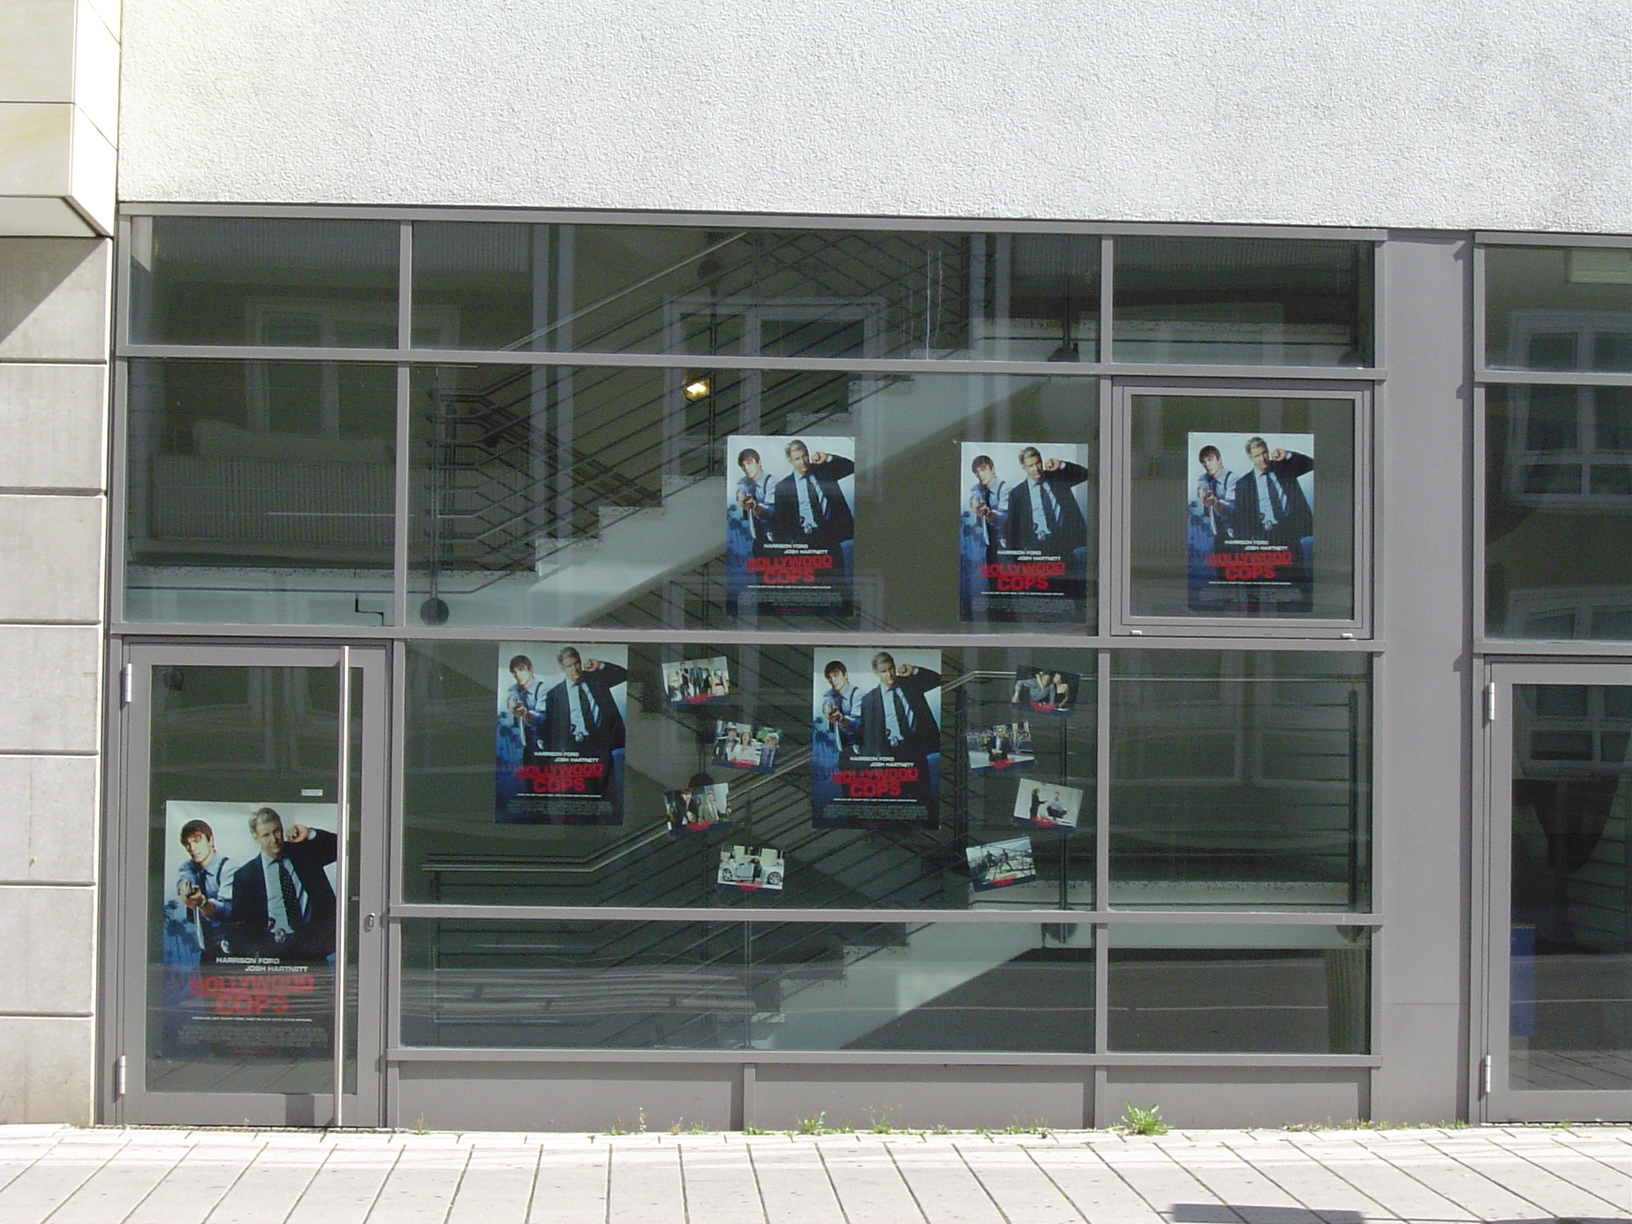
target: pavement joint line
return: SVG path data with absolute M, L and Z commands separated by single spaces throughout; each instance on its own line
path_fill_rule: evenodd
M 1439 1191 L 1395 1160 L 1390 1159 L 1390 1154 L 1386 1153 L 1379 1149 L 1377 1154 L 1379 1159 L 1436 1197 L 1451 1203 L 1455 1206 L 1461 1206 L 1446 1194 Z M 1512 1196 L 1524 1201 L 1521 1196 L 1516 1194 Z M 1506 1190 L 1498 1185 L 1498 1189 Z
M 66 1201 L 70 1198 L 104 1167 L 112 1160 L 114 1154 L 110 1152 L 68 1191 L 41 1219 L 41 1224 L 45 1224 L 49 1217 L 57 1212 Z M 39 1166 L 39 1159 L 30 1162 L 27 1172 Z
M 889 1157 L 891 1167 L 902 1184 L 913 1204 L 925 1221 L 929 1221 L 929 1216 L 910 1181 L 905 1175 L 901 1169 L 892 1145 L 888 1143 L 880 1144 L 882 1152 Z M 998 1211 L 1006 1222 L 1008 1218 L 999 1206 Z
M 1430 1144 L 1460 1166 L 1473 1172 L 1517 1198 L 1532 1205 L 1544 1216 L 1551 1214 L 1540 1204 L 1531 1199 L 1516 1188 L 1497 1181 L 1483 1170 L 1469 1163 L 1465 1157 L 1467 1153 L 1460 1151 L 1446 1151 L 1449 1145 L 1441 1146 Z M 1563 1180 L 1541 1165 L 1517 1153 L 1490 1143 L 1489 1147 L 1509 1158 L 1515 1158 L 1530 1164 L 1557 1180 Z M 1613 1211 L 1616 1207 L 1593 1192 L 1582 1187 L 1575 1187 L 1581 1192 L 1595 1199 Z
M 769 1224 L 771 1224 L 768 1205 L 765 1200 L 764 1187 L 754 1157 L 752 1144 L 745 1144 L 744 1149 L 749 1169 L 753 1180 L 762 1218 Z
M 180 1166 L 194 1149 L 190 1144 L 182 1149 L 176 1158 L 152 1184 L 148 1189 L 125 1214 L 126 1218 L 138 1211 L 153 1195 L 157 1190 Z M 146 1151 L 154 1150 L 143 1145 Z M 210 1207 L 213 1211 L 214 1204 Z M 128 1150 L 128 1146 L 124 1150 Z
M 1153 1147 L 1169 1160 L 1172 1166 L 1180 1170 L 1193 1181 L 1206 1197 L 1214 1198 L 1242 1224 L 1248 1224 L 1244 1217 L 1219 1195 L 1215 1194 L 1210 1187 L 1179 1161 L 1167 1145 L 1153 1143 Z M 1171 1212 L 1157 1209 L 1159 1214 L 1166 1216 Z
M 1076 1199 L 1065 1191 L 1043 1165 L 1037 1160 L 1033 1150 L 1025 1147 L 1023 1151 L 1027 1160 L 1086 1223 L 1090 1224 L 1083 1208 L 1077 1203 Z

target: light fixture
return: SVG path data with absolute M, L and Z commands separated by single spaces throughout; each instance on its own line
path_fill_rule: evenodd
M 706 398 L 710 395 L 712 389 L 710 379 L 705 375 L 699 375 L 688 380 L 683 387 L 683 393 L 688 402 L 696 402 Z

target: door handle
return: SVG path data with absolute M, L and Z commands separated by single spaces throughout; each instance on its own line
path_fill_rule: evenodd
M 377 921 L 377 915 L 374 913 L 367 913 L 363 919 L 363 928 L 364 932 L 373 930 Z

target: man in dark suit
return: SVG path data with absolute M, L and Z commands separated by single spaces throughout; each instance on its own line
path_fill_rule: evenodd
M 862 755 L 914 759 L 938 752 L 940 747 L 939 728 L 927 699 L 927 694 L 942 685 L 939 673 L 926 668 L 904 665 L 898 669 L 892 656 L 881 650 L 872 657 L 872 668 L 880 684 L 862 697 L 860 738 Z
M 1245 448 L 1254 470 L 1236 480 L 1232 521 L 1236 540 L 1260 539 L 1291 549 L 1299 568 L 1307 572 L 1311 560 L 1313 528 L 1312 511 L 1298 478 L 1314 469 L 1311 457 L 1279 448 L 1271 450 L 1262 437 L 1252 437 Z
M 286 831 L 278 811 L 263 806 L 249 818 L 249 828 L 262 852 L 234 874 L 231 947 L 236 954 L 277 958 L 289 964 L 311 964 L 329 959 L 334 953 L 336 900 L 324 867 L 337 861 L 336 834 L 293 823 Z
M 793 471 L 777 484 L 773 500 L 772 537 L 779 543 L 834 550 L 851 541 L 854 531 L 853 515 L 838 481 L 853 474 L 855 465 L 847 458 L 818 451 L 812 453 L 801 440 L 787 443 L 785 450 Z
M 1027 446 L 1019 453 L 1026 480 L 1010 491 L 1007 518 L 1004 530 L 1006 546 L 1012 550 L 1036 551 L 1046 555 L 1067 557 L 1087 545 L 1086 522 L 1073 490 L 1088 480 L 1087 468 L 1055 458 L 1045 459 L 1035 447 Z
M 564 679 L 545 696 L 543 751 L 555 753 L 571 753 L 579 756 L 609 758 L 613 750 L 624 747 L 625 733 L 624 722 L 611 690 L 626 680 L 626 668 L 594 659 L 584 660 L 575 648 L 568 646 L 558 650 L 557 662 Z

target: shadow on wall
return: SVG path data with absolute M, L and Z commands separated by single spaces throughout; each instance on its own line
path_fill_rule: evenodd
M 0 354 L 23 358 L 106 357 L 104 329 L 106 281 L 102 267 L 107 240 L 67 238 L 0 238 Z M 95 345 L 95 351 L 82 351 L 88 342 Z M 94 330 L 86 334 L 87 321 Z

